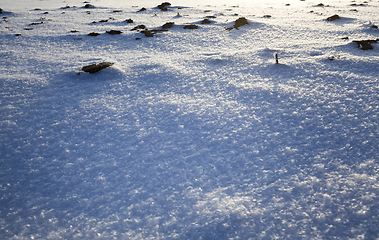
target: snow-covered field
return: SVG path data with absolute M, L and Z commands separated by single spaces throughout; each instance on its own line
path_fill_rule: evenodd
M 0 239 L 259 239 L 379 239 L 379 53 L 379 43 L 372 43 L 373 50 L 360 50 L 355 40 L 375 40 L 379 38 L 379 1 L 357 2 L 337 0 L 320 2 L 311 0 L 267 1 L 171 1 L 167 12 L 157 9 L 158 1 L 84 1 L 36 0 L 21 1 L 2 0 L 0 18 Z M 132 28 L 143 24 L 149 29 L 160 29 L 166 22 L 174 22 L 173 27 L 150 38 Z M 84 65 L 109 61 L 115 64 L 94 74 L 78 73 Z M 245 17 L 250 24 L 228 31 L 239 17 Z M 337 13 L 341 18 L 334 21 L 325 19 Z M 196 24 L 199 29 L 182 29 L 189 24 Z M 105 31 L 120 30 L 121 34 L 111 35 Z M 274 53 L 279 55 L 279 64 L 275 64 Z M 200 24 L 205 19 L 209 19 L 211 24 Z M 100 33 L 95 37 L 87 35 L 92 32 Z M 87 3 L 95 7 L 84 8 Z

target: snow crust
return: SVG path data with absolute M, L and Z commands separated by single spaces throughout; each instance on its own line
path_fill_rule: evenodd
M 379 184 L 378 139 L 379 89 L 379 43 L 372 43 L 373 50 L 362 51 L 353 40 L 379 39 L 378 23 L 379 1 L 357 2 L 335 0 L 319 2 L 309 1 L 172 1 L 168 11 L 162 11 L 156 7 L 160 2 L 150 0 L 134 1 L 88 1 L 94 8 L 85 8 L 82 1 L 15 1 L 2 0 L 0 30 L 0 239 L 377 239 L 379 235 Z M 175 22 L 173 28 L 149 38 L 131 28 L 143 24 L 149 29 L 158 29 L 167 22 Z M 83 66 L 106 61 L 115 64 L 95 74 L 78 73 Z M 248 19 L 249 25 L 227 31 L 240 16 Z M 196 24 L 200 28 L 192 30 L 182 29 L 186 24 Z M 330 23 L 326 18 L 337 13 L 341 18 Z M 123 34 L 111 35 L 105 32 L 119 29 Z M 201 24 L 202 19 L 210 16 L 211 24 Z M 101 33 L 96 37 L 86 36 L 91 32 Z M 279 55 L 279 64 L 275 64 L 274 53 Z M 143 6 L 148 10 L 138 12 Z

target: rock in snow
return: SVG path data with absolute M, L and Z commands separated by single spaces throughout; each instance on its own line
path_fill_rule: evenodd
M 166 7 L 171 6 L 171 3 L 167 2 L 163 2 L 163 3 L 157 6 L 157 7 L 163 11 L 167 11 L 169 9 Z
M 234 28 L 236 28 L 249 24 L 246 18 L 244 17 L 242 17 L 240 18 L 235 21 Z
M 101 34 L 94 32 L 92 32 L 87 35 L 89 36 L 98 36 Z
M 372 43 L 376 43 L 379 42 L 379 38 L 375 39 L 377 40 L 366 40 L 356 41 L 352 41 L 358 44 L 358 48 L 362 49 L 363 50 L 372 50 L 373 48 Z
M 190 24 L 183 27 L 185 29 L 198 29 L 198 26 L 194 24 Z
M 209 24 L 212 22 L 208 19 L 205 19 L 201 21 L 201 24 Z
M 123 33 L 121 32 L 123 31 L 115 30 L 109 30 L 111 31 L 107 31 L 105 32 L 111 35 L 115 35 Z
M 336 15 L 331 16 L 326 19 L 328 21 L 334 21 L 338 19 L 340 19 L 339 15 L 335 14 Z
M 146 29 L 146 26 L 141 24 L 142 25 L 138 25 L 132 29 L 130 30 L 133 31 L 139 30 Z
M 142 33 L 147 37 L 152 37 L 155 35 L 153 34 L 164 32 L 169 30 L 161 29 L 154 29 L 152 30 L 144 30 L 140 32 Z
M 175 22 L 169 22 L 165 23 L 163 26 L 162 24 L 162 29 L 168 29 L 173 27 L 174 23 Z
M 99 72 L 101 70 L 109 67 L 115 64 L 107 62 L 102 62 L 100 63 L 93 64 L 86 66 L 82 67 L 81 70 L 82 71 L 87 72 L 92 74 L 93 73 Z
M 249 24 L 247 19 L 245 17 L 241 17 L 237 19 L 234 24 L 233 27 L 227 28 L 225 29 L 228 30 L 232 30 L 233 28 L 237 29 L 242 26 Z
M 95 6 L 91 4 L 87 3 L 84 7 L 85 8 L 94 8 Z

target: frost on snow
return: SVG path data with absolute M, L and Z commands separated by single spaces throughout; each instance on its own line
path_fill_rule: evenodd
M 179 0 L 169 3 L 146 0 L 134 1 L 102 0 L 83 2 L 78 0 L 56 1 L 20 1 L 2 0 L 0 29 L 0 239 L 274 239 L 379 239 L 379 137 L 378 28 L 377 1 L 352 5 L 347 1 L 331 0 L 322 4 L 308 1 L 225 1 Z M 326 17 L 337 13 L 342 17 L 335 21 L 325 21 Z M 75 74 L 81 67 L 83 71 L 98 72 L 94 74 Z M 184 26 L 195 26 L 193 31 Z

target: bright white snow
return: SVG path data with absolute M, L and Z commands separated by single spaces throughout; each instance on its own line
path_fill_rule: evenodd
M 362 51 L 353 40 L 379 39 L 378 20 L 379 1 L 323 1 L 324 6 L 318 6 L 319 1 L 216 1 L 172 1 L 168 11 L 161 11 L 156 6 L 162 2 L 149 0 L 135 1 L 89 1 L 96 8 L 85 8 L 83 1 L 18 1 L 2 0 L 0 30 L 0 239 L 350 239 L 375 239 L 379 237 L 379 125 L 379 66 L 379 44 L 374 42 L 372 50 Z M 160 29 L 165 22 L 176 22 L 172 29 L 149 38 L 131 29 L 143 23 L 148 29 Z M 113 66 L 94 74 L 78 73 L 83 66 L 104 61 L 113 62 Z M 228 31 L 239 17 L 246 17 L 250 24 Z M 182 29 L 186 24 L 197 24 L 200 28 L 192 30 Z M 342 18 L 331 22 L 325 19 L 337 13 Z M 208 16 L 213 16 L 211 24 L 200 24 Z M 121 30 L 121 35 L 109 35 L 105 31 Z M 274 53 L 279 53 L 279 64 L 275 64 Z M 91 32 L 101 33 L 96 37 L 86 36 Z M 136 12 L 144 6 L 147 11 Z

